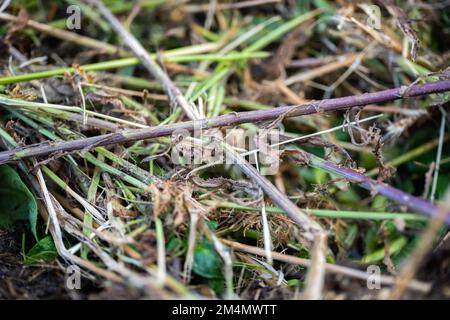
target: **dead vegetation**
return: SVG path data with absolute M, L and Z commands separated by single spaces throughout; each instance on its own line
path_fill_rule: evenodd
M 31 231 L 16 231 L 15 246 L 23 232 L 22 259 L 27 268 L 55 268 L 54 277 L 45 276 L 56 287 L 47 294 L 30 294 L 14 281 L 0 288 L 0 298 L 87 298 L 356 299 L 449 298 L 448 255 L 450 221 L 448 103 L 450 88 L 449 58 L 450 4 L 442 1 L 290 1 L 268 0 L 244 1 L 179 1 L 147 0 L 131 1 L 69 0 L 47 3 L 19 0 L 0 8 L 0 132 L 2 150 L 0 154 L 0 227 L 11 230 L 16 220 L 27 220 Z M 72 264 L 81 267 L 83 279 L 81 292 L 69 290 L 61 273 Z M 0 265 L 9 258 L 6 243 L 0 235 Z M 14 279 L 17 273 L 0 268 L 0 279 Z M 373 288 L 373 275 L 367 269 L 381 272 Z

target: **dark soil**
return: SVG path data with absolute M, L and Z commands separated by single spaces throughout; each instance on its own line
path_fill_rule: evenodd
M 21 232 L 17 230 L 13 232 L 0 229 L 0 299 L 78 299 L 121 299 L 138 298 L 139 296 L 136 292 L 132 292 L 121 286 L 106 286 L 103 291 L 89 283 L 88 288 L 84 288 L 83 292 L 69 292 L 65 286 L 65 276 L 63 271 L 56 263 L 37 266 L 24 266 L 21 250 Z M 421 269 L 418 278 L 424 281 L 434 281 L 431 292 L 427 295 L 409 292 L 408 299 L 450 299 L 450 235 L 429 255 Z M 337 277 L 332 281 L 327 281 L 329 292 L 353 292 L 350 296 L 342 296 L 343 299 L 359 299 L 364 296 L 368 299 L 375 298 L 376 292 L 368 290 L 361 281 Z M 340 297 L 327 297 L 331 299 Z M 87 280 L 83 279 L 85 285 Z
M 24 265 L 21 253 L 21 236 L 22 232 L 16 230 L 12 232 L 0 229 L 0 299 L 68 299 L 69 295 L 65 287 L 65 279 L 64 272 L 60 269 L 56 263 L 43 266 L 28 266 Z
M 433 299 L 445 299 L 450 300 L 450 232 L 432 253 L 430 253 L 423 266 L 418 278 L 425 281 L 432 281 L 433 284 L 431 292 L 428 294 L 428 298 Z
M 37 299 L 53 300 L 82 299 L 111 299 L 115 300 L 139 298 L 139 294 L 133 290 L 120 285 L 115 285 L 107 282 L 105 283 L 94 282 L 85 277 L 82 277 L 81 284 L 81 290 L 68 290 L 65 285 L 66 281 L 66 276 L 64 270 L 64 265 L 61 265 L 56 262 L 48 264 L 31 266 L 25 265 L 22 255 L 22 233 L 29 233 L 20 227 L 13 231 L 9 231 L 0 229 L 0 299 L 19 299 L 32 300 Z

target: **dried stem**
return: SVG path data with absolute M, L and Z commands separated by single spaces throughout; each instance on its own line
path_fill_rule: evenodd
M 309 234 L 309 240 L 314 240 L 314 235 L 321 231 L 321 227 L 307 216 L 307 214 L 303 213 L 299 208 L 280 191 L 268 180 L 263 176 L 249 163 L 240 155 L 229 146 L 223 143 L 223 146 L 231 160 L 235 163 L 245 163 L 240 168 L 244 174 L 253 179 L 256 184 L 267 194 L 271 197 L 272 201 L 285 211 L 288 216 L 296 223 L 302 227 L 307 234 Z M 242 162 L 241 160 L 246 162 Z
M 346 167 L 340 166 L 332 162 L 324 160 L 308 153 L 304 153 L 309 157 L 310 165 L 343 177 L 349 180 L 350 182 L 359 184 L 362 187 L 370 191 L 378 193 L 388 198 L 397 203 L 408 207 L 416 211 L 432 217 L 436 216 L 438 214 L 439 210 L 437 206 L 423 199 L 411 195 L 382 182 L 374 180 L 356 171 Z M 450 225 L 450 213 L 445 217 L 445 222 Z
M 123 50 L 113 45 L 103 42 L 84 36 L 77 34 L 77 33 L 59 29 L 52 27 L 49 25 L 41 23 L 31 20 L 27 20 L 26 23 L 27 26 L 39 31 L 60 39 L 64 41 L 68 41 L 84 46 L 102 50 L 106 53 L 111 54 L 121 53 L 119 54 L 123 55 L 127 54 Z M 16 23 L 21 19 L 17 17 L 6 13 L 0 13 L 0 20 L 13 22 Z
M 120 21 L 112 14 L 108 8 L 106 8 L 102 2 L 98 0 L 85 0 L 89 3 L 96 7 L 102 16 L 110 23 L 112 28 L 118 33 L 127 45 L 141 62 L 154 77 L 162 83 L 164 89 L 172 101 L 180 105 L 180 106 L 191 119 L 195 118 L 193 113 L 192 115 L 192 107 L 179 90 L 173 83 L 168 76 L 150 56 L 149 54 L 137 40 L 134 36 L 129 33 L 122 25 Z
M 165 90 L 173 102 L 177 102 L 182 108 L 191 120 L 202 121 L 207 121 L 209 119 L 201 120 L 202 116 L 187 100 L 162 69 L 154 62 L 138 40 L 125 29 L 120 22 L 103 4 L 100 0 L 87 0 L 93 4 L 121 37 L 152 75 L 161 82 Z M 308 232 L 315 231 L 321 231 L 320 226 L 313 224 L 310 218 L 301 212 L 296 205 L 277 189 L 266 179 L 250 164 L 242 157 L 237 154 L 226 144 L 221 145 L 229 153 L 233 154 L 235 161 L 242 171 L 247 175 L 267 193 L 277 205 L 284 209 L 291 218 L 302 226 Z
M 306 278 L 306 284 L 305 289 L 303 294 L 303 298 L 309 300 L 318 300 L 322 298 L 322 292 L 325 281 L 326 261 L 326 255 L 328 246 L 327 243 L 327 235 L 323 232 L 316 236 L 316 240 L 313 247 L 311 258 L 311 266 L 308 271 Z
M 415 85 L 408 88 L 403 87 L 341 98 L 328 99 L 315 103 L 310 103 L 302 105 L 287 106 L 270 109 L 235 113 L 204 119 L 141 129 L 126 130 L 121 132 L 90 137 L 66 142 L 54 143 L 46 143 L 31 145 L 10 151 L 0 152 L 0 164 L 28 157 L 48 155 L 57 152 L 68 152 L 85 149 L 89 149 L 99 146 L 122 144 L 139 140 L 148 139 L 171 135 L 177 130 L 193 131 L 197 129 L 207 129 L 249 123 L 272 120 L 282 117 L 292 117 L 313 114 L 320 112 L 328 112 L 377 103 L 381 103 L 404 98 L 415 97 L 450 91 L 450 79 L 421 85 Z
M 366 281 L 372 276 L 365 271 L 363 271 L 328 263 L 326 263 L 325 266 L 326 271 L 331 273 L 338 274 Z M 235 250 L 265 257 L 265 250 L 263 249 L 233 241 L 221 239 L 223 243 Z M 297 257 L 276 252 L 272 252 L 273 259 L 276 260 L 287 263 L 303 266 L 308 268 L 312 266 L 311 260 Z M 428 292 L 430 289 L 430 284 L 415 280 L 408 283 L 408 288 L 422 292 Z M 393 285 L 395 282 L 395 278 L 390 276 L 381 275 L 380 280 L 381 284 L 388 285 Z

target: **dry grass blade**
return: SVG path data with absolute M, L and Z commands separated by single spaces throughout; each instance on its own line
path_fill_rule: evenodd
M 104 5 L 100 0 L 88 0 L 87 2 L 93 5 L 104 17 L 111 25 L 112 28 L 120 35 L 123 40 L 132 51 L 153 76 L 160 81 L 172 102 L 177 104 L 182 108 L 189 118 L 193 119 L 195 116 L 192 106 L 184 97 L 180 91 L 173 83 L 167 75 L 155 61 L 150 57 L 148 53 L 136 39 L 124 28 L 120 22 Z
M 450 90 L 449 44 L 450 26 L 445 4 L 419 0 L 380 0 L 373 3 L 322 0 L 294 1 L 264 0 L 234 1 L 93 0 L 39 1 L 0 1 L 0 141 L 0 261 L 0 298 L 155 299 L 241 299 L 245 300 L 304 299 L 444 299 L 449 297 L 448 244 L 450 219 L 448 203 L 450 152 L 448 125 Z M 67 271 L 74 271 L 82 290 L 72 291 L 62 281 Z
M 325 268 L 329 273 L 340 274 L 365 281 L 369 280 L 369 275 L 364 271 L 363 271 L 326 263 Z M 221 241 L 235 250 L 257 255 L 264 256 L 265 254 L 264 250 L 259 248 L 223 239 Z M 311 267 L 311 260 L 310 260 L 273 252 L 272 255 L 274 259 L 288 263 L 299 265 L 307 267 Z M 430 288 L 430 284 L 414 280 L 408 283 L 408 288 L 423 292 L 428 292 Z M 395 277 L 387 276 L 382 276 L 381 279 L 382 284 L 389 285 L 393 285 L 395 282 Z

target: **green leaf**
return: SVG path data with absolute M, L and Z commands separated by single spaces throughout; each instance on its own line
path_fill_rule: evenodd
M 338 228 L 336 234 L 336 239 L 340 247 L 344 250 L 349 250 L 354 243 L 358 236 L 359 232 L 358 225 L 354 224 L 350 224 L 346 226 L 341 228 Z
M 220 279 L 215 278 L 213 279 L 208 279 L 207 282 L 208 287 L 213 290 L 216 294 L 222 294 L 225 290 L 225 284 L 222 278 Z
M 172 235 L 169 239 L 166 246 L 166 251 L 176 256 L 180 256 L 185 253 L 186 249 L 186 242 L 175 235 Z
M 54 242 L 50 236 L 46 236 L 33 246 L 25 256 L 24 259 L 25 264 L 29 265 L 49 262 L 57 257 L 57 251 Z
M 7 165 L 0 165 L 0 226 L 6 228 L 11 228 L 16 221 L 21 220 L 29 220 L 31 230 L 37 241 L 36 225 L 38 212 L 37 209 L 37 204 L 34 196 L 23 182 L 17 172 Z
M 384 248 L 381 248 L 370 254 L 365 256 L 361 259 L 361 263 L 366 264 L 374 263 L 382 261 L 385 255 L 385 252 Z M 390 243 L 389 251 L 389 255 L 392 256 L 398 253 L 404 248 L 407 243 L 407 238 L 402 236 Z
M 218 226 L 219 225 L 217 221 L 209 220 L 207 221 L 206 222 L 207 226 L 212 230 L 216 230 Z
M 300 288 L 304 287 L 304 282 L 298 279 L 291 279 L 287 281 L 287 285 L 291 287 L 300 287 Z
M 364 249 L 365 255 L 368 255 L 377 249 L 378 243 L 377 230 L 376 226 L 372 226 L 365 232 L 364 241 Z
M 210 244 L 206 243 L 195 248 L 194 255 L 193 272 L 205 278 L 210 279 L 218 279 L 222 278 L 222 260 L 218 254 Z

